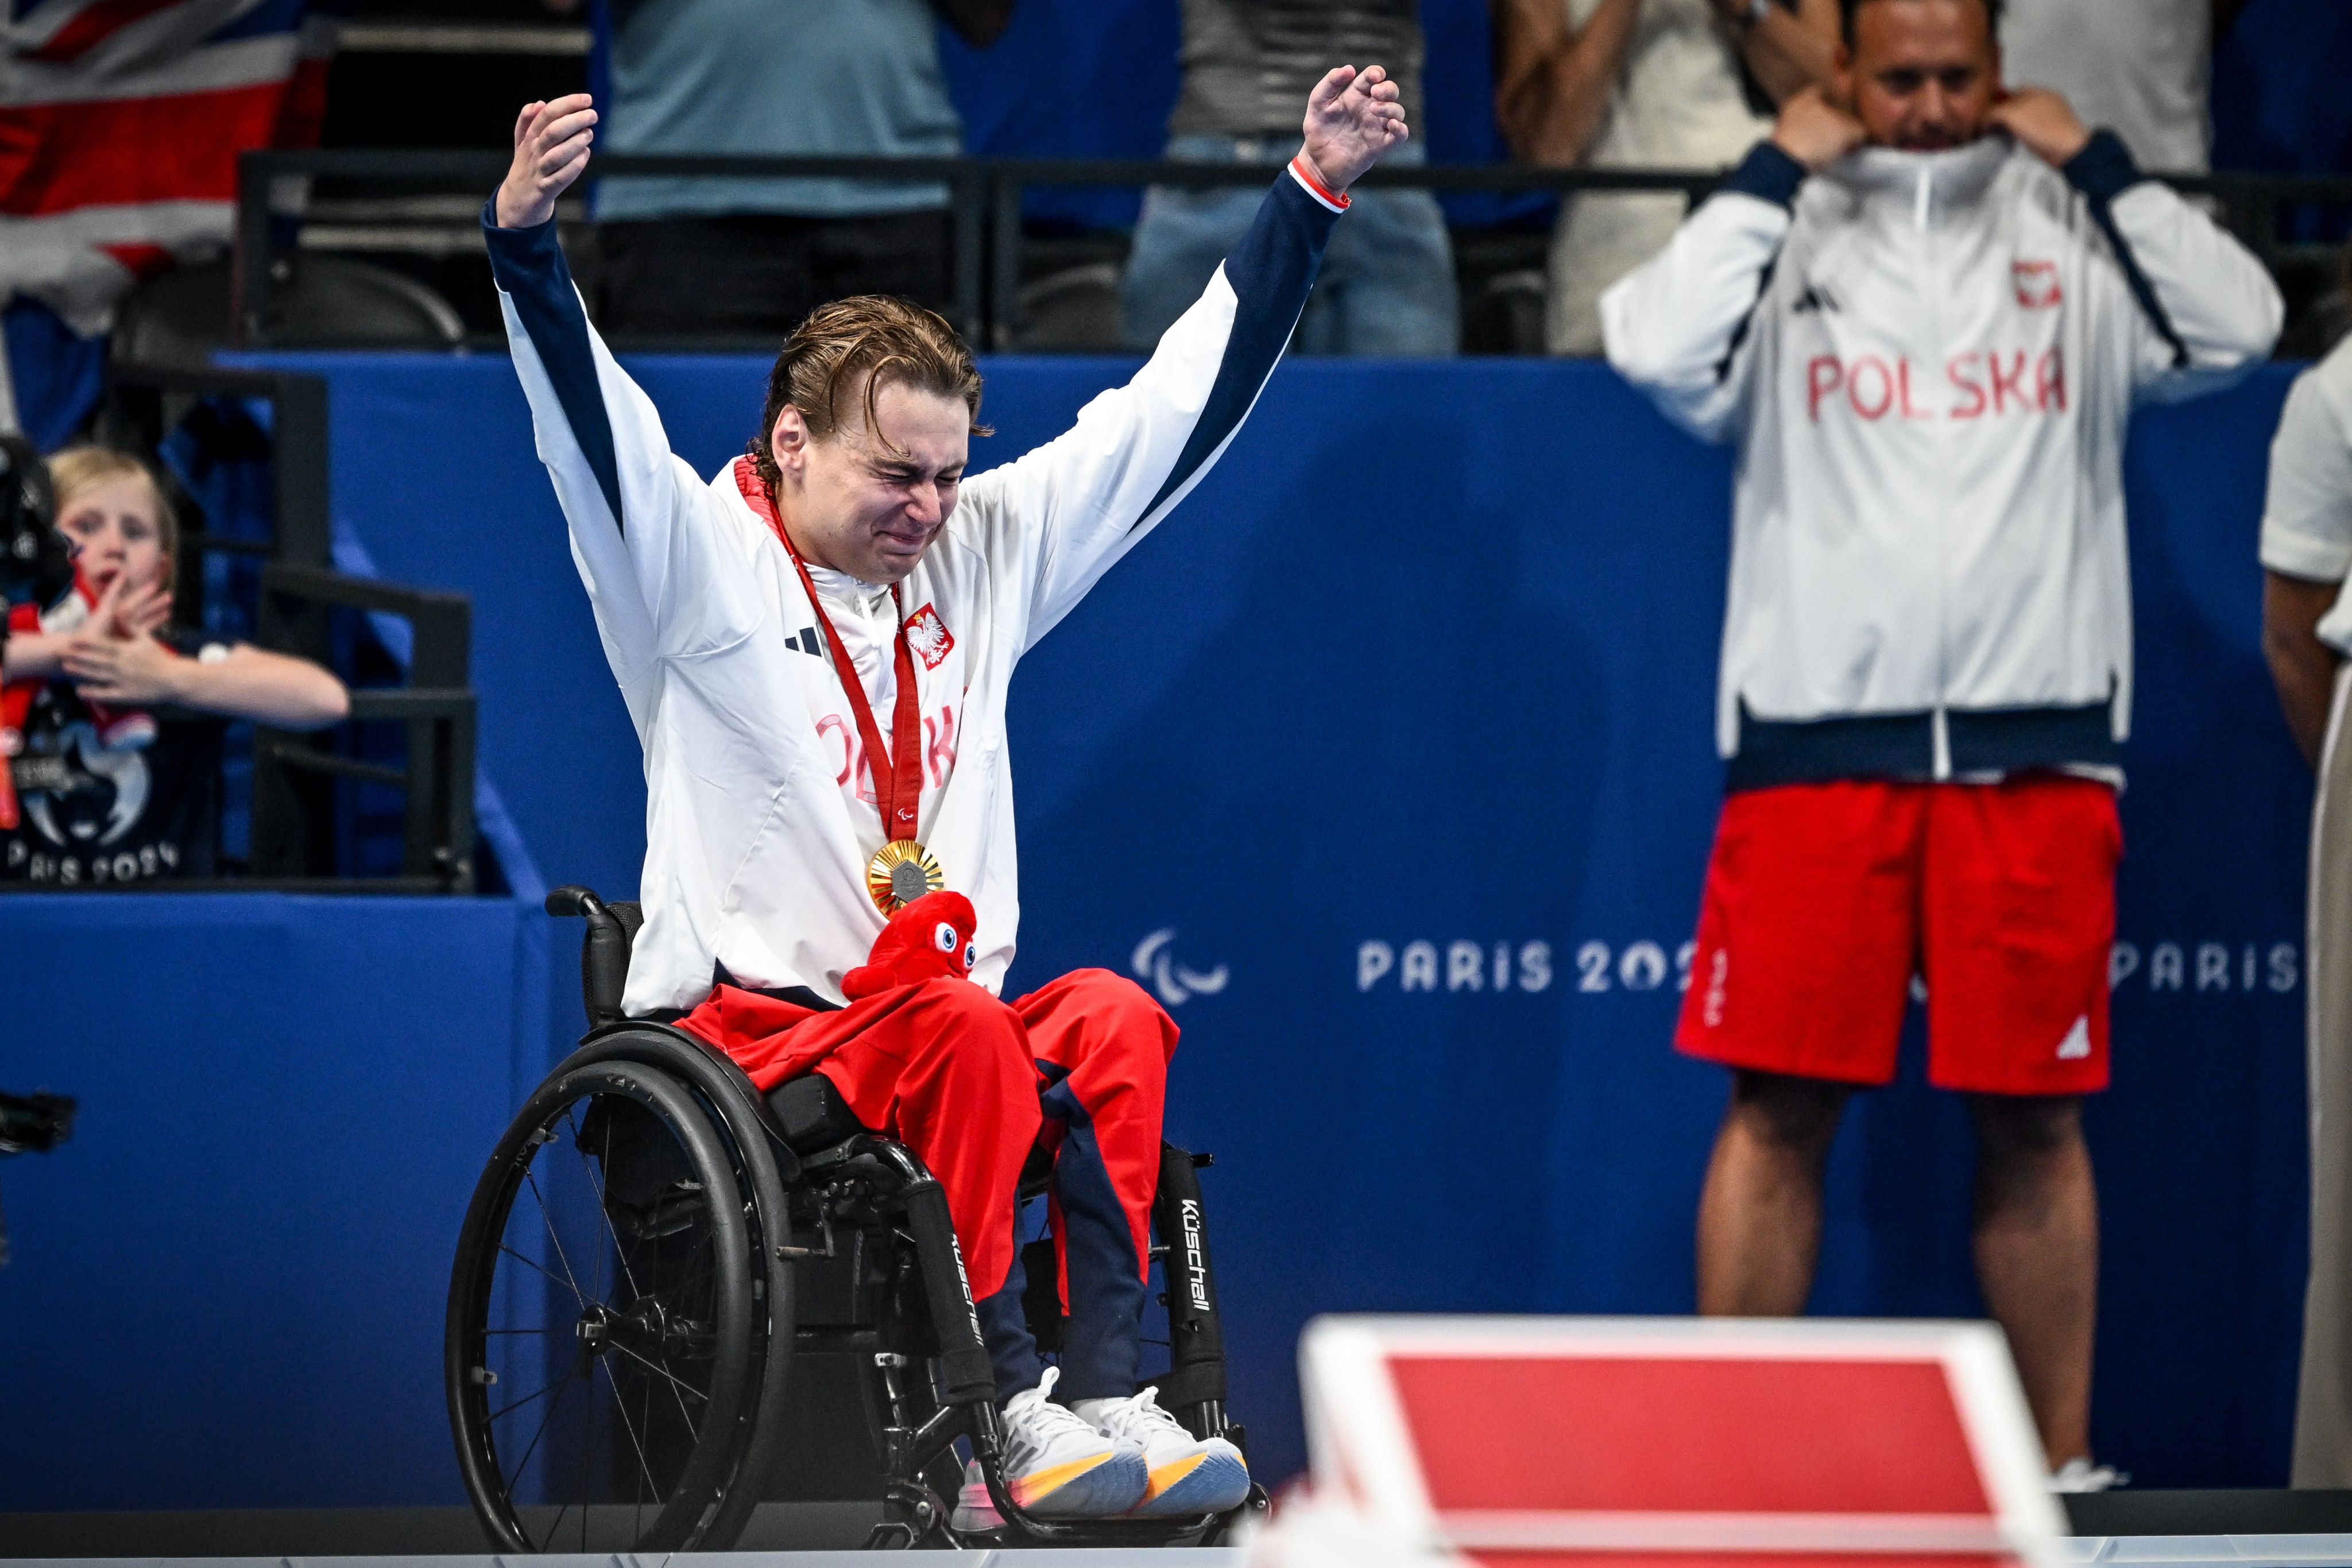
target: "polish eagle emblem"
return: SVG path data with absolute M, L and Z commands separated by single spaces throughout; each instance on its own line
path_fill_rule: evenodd
M 930 602 L 927 602 L 905 622 L 905 632 L 909 649 L 923 661 L 926 668 L 936 669 L 954 646 L 954 638 Z

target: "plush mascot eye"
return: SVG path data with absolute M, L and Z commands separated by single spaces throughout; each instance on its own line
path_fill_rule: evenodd
M 976 967 L 977 957 L 977 946 L 976 940 L 967 944 L 964 953 L 964 967 L 968 971 Z
M 957 946 L 958 935 L 953 925 L 943 922 L 935 926 L 934 939 L 936 946 L 943 953 L 953 953 Z

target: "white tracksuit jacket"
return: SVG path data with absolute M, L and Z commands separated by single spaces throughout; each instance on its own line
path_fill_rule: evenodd
M 624 1002 L 630 1014 L 696 1005 L 721 971 L 738 984 L 838 1003 L 843 972 L 863 961 L 885 921 L 865 891 L 866 863 L 885 841 L 850 711 L 801 581 L 783 547 L 742 498 L 732 463 L 707 484 L 670 449 L 656 410 L 591 329 L 551 225 L 502 231 L 486 206 L 485 230 L 512 349 L 606 653 L 642 743 L 648 793 L 642 930 L 635 946 Z M 1017 460 L 967 479 L 947 525 L 903 587 L 926 737 L 919 835 L 979 915 L 977 979 L 995 990 L 1013 956 L 1019 906 L 1013 806 L 1004 723 L 1007 685 L 1016 663 L 1118 559 L 1188 494 L 1231 440 L 1267 380 L 1297 321 L 1338 211 L 1287 172 L 1278 178 L 1248 234 L 1133 381 L 1090 402 L 1072 431 Z M 886 736 L 895 687 L 887 649 L 897 625 L 889 599 L 824 572 L 819 591 L 858 664 Z
M 1655 258 L 1608 291 L 1601 306 L 1609 360 L 1678 423 L 1704 439 L 1738 443 L 1733 549 L 1718 694 L 1718 739 L 1731 789 L 1822 779 L 1979 777 L 2034 767 L 2113 768 L 2128 728 L 2132 646 L 2121 457 L 2135 402 L 2181 399 L 2223 386 L 2268 354 L 2281 325 L 2281 298 L 2255 258 L 2168 188 L 2142 177 L 2117 140 L 2103 131 L 2061 172 L 2000 133 L 1947 153 L 1860 150 L 1813 177 L 1770 142 L 1761 143 Z

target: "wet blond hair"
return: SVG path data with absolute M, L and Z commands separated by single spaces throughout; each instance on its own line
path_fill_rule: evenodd
M 97 485 L 125 477 L 143 479 L 153 502 L 160 549 L 164 557 L 166 591 L 175 590 L 180 555 L 180 524 L 166 485 L 152 465 L 138 455 L 93 443 L 68 446 L 47 459 L 56 495 L 57 514 L 60 523 L 78 496 Z
M 772 369 L 761 424 L 746 449 L 771 496 L 781 479 L 771 442 L 776 421 L 786 405 L 798 408 L 815 440 L 830 439 L 841 426 L 841 395 L 864 377 L 863 402 L 866 426 L 880 444 L 889 447 L 875 423 L 877 395 L 885 386 L 895 384 L 963 402 L 973 436 L 992 434 L 977 421 L 982 385 L 970 350 L 948 321 L 936 312 L 900 298 L 868 294 L 819 306 L 794 329 Z

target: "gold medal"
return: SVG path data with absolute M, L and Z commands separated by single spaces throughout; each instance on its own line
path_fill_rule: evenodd
M 866 874 L 869 895 L 886 916 L 928 893 L 944 889 L 944 871 L 921 843 L 910 838 L 888 841 L 870 861 Z

